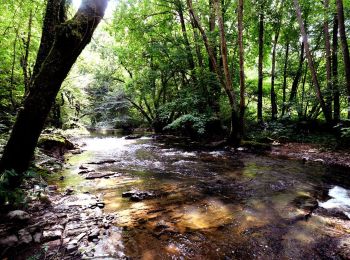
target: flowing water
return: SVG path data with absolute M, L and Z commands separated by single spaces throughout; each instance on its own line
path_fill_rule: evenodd
M 79 193 L 88 192 L 103 195 L 105 206 L 104 211 L 116 214 L 115 233 L 105 241 L 100 241 L 95 250 L 103 255 L 116 258 L 123 255 L 133 259 L 313 259 L 342 258 L 340 251 L 350 247 L 350 226 L 346 216 L 350 216 L 350 178 L 345 171 L 294 161 L 285 160 L 244 153 L 238 154 L 228 151 L 191 150 L 189 142 L 185 146 L 175 140 L 170 143 L 149 138 L 130 140 L 114 136 L 91 136 L 78 140 L 84 150 L 83 154 L 69 156 L 67 160 L 69 167 L 62 172 L 66 179 L 57 182 L 61 189 L 71 187 Z M 88 180 L 78 173 L 81 165 L 92 168 L 97 172 L 113 172 L 117 174 L 106 178 Z M 151 191 L 156 197 L 134 202 L 122 197 L 122 193 L 130 190 Z

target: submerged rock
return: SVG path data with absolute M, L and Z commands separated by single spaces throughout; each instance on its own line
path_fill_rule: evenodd
M 85 179 L 92 179 L 103 178 L 111 176 L 117 174 L 113 172 L 90 172 L 92 173 L 88 173 L 85 177 Z
M 131 135 L 125 136 L 125 139 L 128 140 L 140 139 L 142 136 L 143 135 L 137 134 L 133 135 Z
M 132 201 L 136 202 L 141 201 L 146 199 L 150 199 L 156 197 L 156 194 L 153 192 L 148 191 L 130 190 L 132 191 L 123 192 L 121 197 L 128 198 Z

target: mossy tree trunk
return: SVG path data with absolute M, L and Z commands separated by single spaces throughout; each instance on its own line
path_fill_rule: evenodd
M 24 101 L 23 107 L 19 112 L 9 140 L 4 150 L 4 154 L 0 162 L 0 172 L 9 169 L 13 169 L 20 174 L 26 171 L 32 159 L 37 142 L 47 117 L 62 83 L 80 54 L 85 47 L 90 41 L 93 33 L 103 16 L 108 0 L 84 0 L 81 6 L 75 15 L 71 20 L 55 25 L 55 35 L 53 43 L 36 76 L 32 79 L 32 83 L 28 94 Z M 21 178 L 14 178 L 9 185 L 16 186 L 20 184 Z M 46 11 L 57 10 L 48 7 Z M 50 1 L 56 4 L 63 1 Z M 43 58 L 39 54 L 38 58 Z

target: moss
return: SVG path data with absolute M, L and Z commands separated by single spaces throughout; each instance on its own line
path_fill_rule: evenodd
M 52 134 L 43 134 L 45 135 L 41 135 L 38 142 L 38 147 L 42 148 L 46 150 L 51 150 L 56 148 L 60 148 L 67 149 L 67 150 L 74 149 L 74 144 L 72 143 L 63 136 L 62 135 Z

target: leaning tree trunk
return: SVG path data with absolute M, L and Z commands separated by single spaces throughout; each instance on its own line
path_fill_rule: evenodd
M 26 171 L 32 159 L 37 142 L 47 117 L 57 94 L 64 80 L 81 52 L 90 41 L 93 33 L 103 16 L 108 0 L 84 0 L 81 6 L 75 15 L 71 20 L 64 23 L 58 24 L 55 30 L 55 39 L 48 55 L 44 60 L 37 75 L 33 80 L 29 93 L 24 102 L 23 108 L 19 112 L 9 140 L 4 150 L 4 154 L 0 162 L 0 172 L 9 169 L 13 169 L 20 174 Z M 14 178 L 10 180 L 10 186 L 15 186 L 20 184 L 21 178 Z
M 346 84 L 348 95 L 348 118 L 350 118 L 350 58 L 349 51 L 346 34 L 345 23 L 344 18 L 343 1 L 341 0 L 336 0 L 337 6 L 338 20 L 339 28 L 339 32 L 340 38 L 343 54 L 344 66 L 345 70 Z
M 294 0 L 294 4 L 298 21 L 300 27 L 301 33 L 303 40 L 305 51 L 311 75 L 317 98 L 319 102 L 327 123 L 331 123 L 332 122 L 332 118 L 331 111 L 328 110 L 322 94 L 320 89 L 320 85 L 318 79 L 312 56 L 309 45 L 308 40 L 307 34 L 305 28 L 302 18 L 300 5 L 298 0 Z

